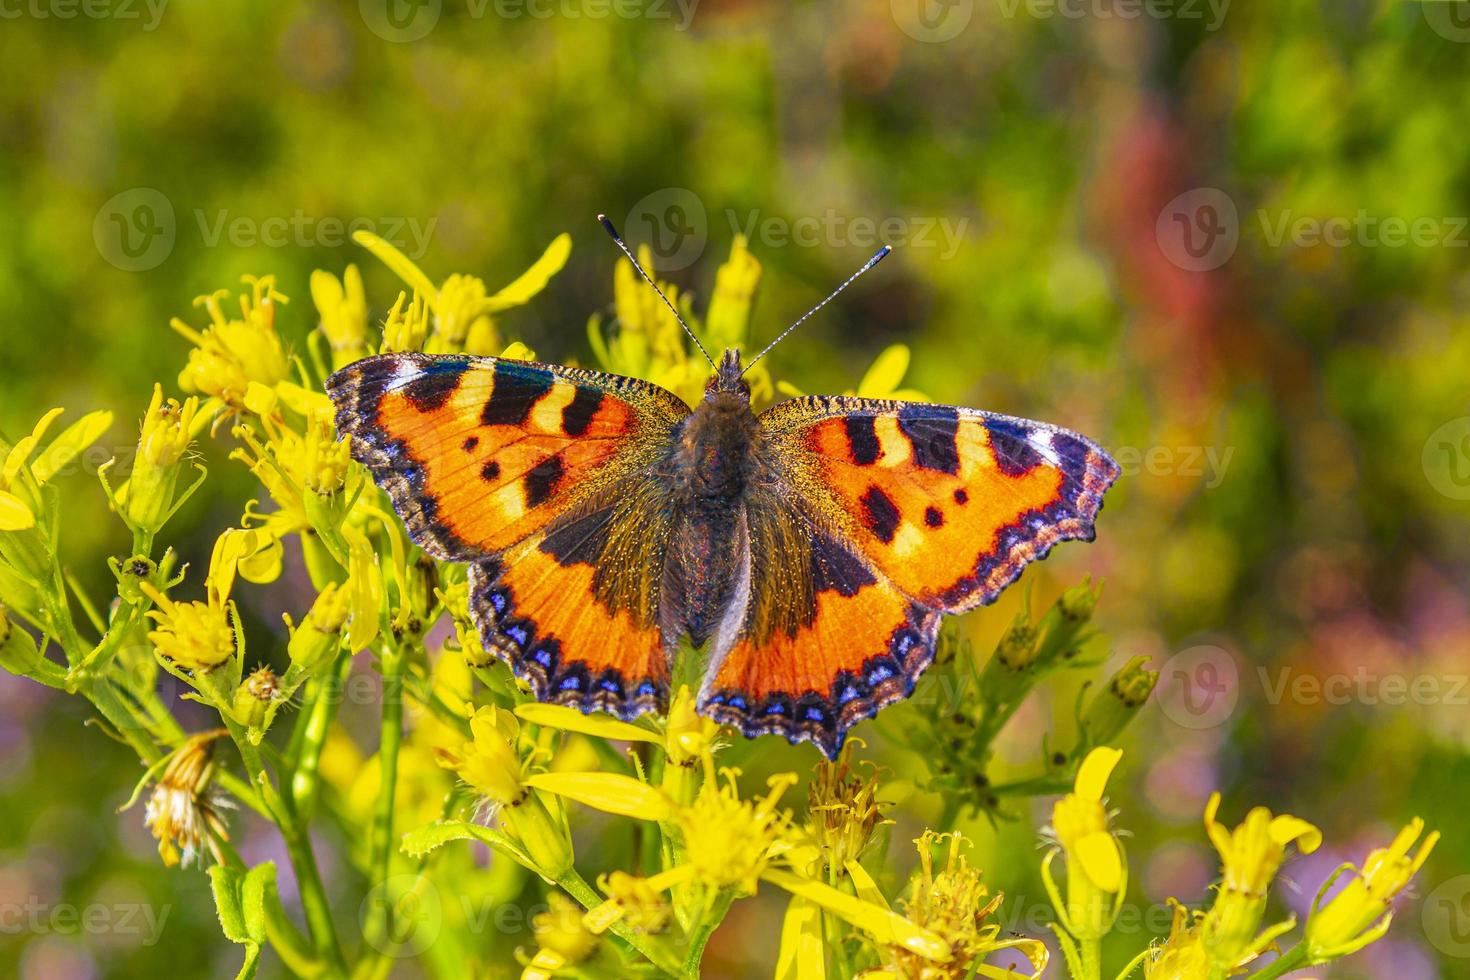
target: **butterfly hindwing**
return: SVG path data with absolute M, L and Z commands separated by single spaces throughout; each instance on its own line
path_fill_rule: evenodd
M 672 430 L 689 410 L 675 395 L 643 381 L 543 364 L 459 355 L 384 354 L 351 364 L 328 380 L 341 431 L 352 437 L 353 452 L 390 496 L 416 542 L 436 558 L 470 563 L 470 610 L 487 649 L 504 659 L 542 700 L 611 711 L 626 718 L 666 704 L 668 670 L 657 620 L 658 585 L 671 522 L 653 469 L 666 452 Z

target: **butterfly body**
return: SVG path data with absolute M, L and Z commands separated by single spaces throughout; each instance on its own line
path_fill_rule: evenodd
M 486 648 L 504 659 L 540 699 L 630 717 L 667 706 L 672 660 L 685 637 L 706 659 L 698 710 L 752 735 L 771 731 L 836 753 L 848 728 L 908 693 L 932 658 L 941 616 L 990 602 L 1025 566 L 1065 538 L 1086 539 L 1117 465 L 1085 437 L 1041 423 L 944 406 L 827 396 L 794 399 L 755 415 L 737 351 L 727 351 L 693 410 L 667 391 L 638 380 L 551 365 L 473 357 L 384 354 L 348 366 L 328 380 L 340 427 L 401 514 L 416 542 L 436 558 L 470 563 L 471 608 Z

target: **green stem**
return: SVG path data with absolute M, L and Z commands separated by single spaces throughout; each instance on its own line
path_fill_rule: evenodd
M 733 901 L 733 891 L 727 887 L 718 891 L 714 899 L 691 931 L 688 951 L 685 961 L 685 971 L 698 978 L 701 963 L 706 946 L 715 931 L 722 922 Z
M 297 734 L 293 735 L 295 763 L 292 774 L 289 797 L 294 811 L 299 819 L 309 821 L 314 814 L 320 784 L 318 767 L 322 750 L 330 727 L 335 717 L 352 659 L 343 655 L 334 672 L 325 674 L 309 688 L 311 700 L 300 721 Z
M 384 649 L 382 655 L 382 706 L 379 751 L 380 780 L 377 804 L 371 829 L 370 866 L 375 885 L 384 885 L 389 877 L 393 846 L 393 823 L 399 753 L 403 735 L 403 668 L 407 658 L 403 647 L 392 645 Z M 383 936 L 390 933 L 392 912 L 391 902 L 376 903 L 375 913 L 381 920 L 376 927 Z
M 331 908 L 306 828 L 289 806 L 271 787 L 259 749 L 250 742 L 242 726 L 225 716 L 225 723 L 239 751 L 250 781 L 262 805 L 277 824 L 287 849 L 289 859 L 296 877 L 303 910 L 314 946 L 333 974 L 344 977 L 348 973 L 331 914 Z
M 1101 962 L 1100 939 L 1088 938 L 1079 941 L 1084 976 L 1086 980 L 1101 980 Z
M 1250 975 L 1249 980 L 1274 980 L 1292 971 L 1309 965 L 1307 952 L 1304 946 L 1298 946 L 1281 956 L 1263 969 Z

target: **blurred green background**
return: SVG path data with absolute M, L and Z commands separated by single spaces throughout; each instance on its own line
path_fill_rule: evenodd
M 199 295 L 269 271 L 292 301 L 280 320 L 297 345 L 316 322 L 306 285 L 311 269 L 361 264 L 377 318 L 399 290 L 394 276 L 346 239 L 349 226 L 388 237 L 436 279 L 456 270 L 507 283 L 562 230 L 575 239 L 568 268 L 503 327 L 547 359 L 587 362 L 586 317 L 609 307 L 615 251 L 593 220 L 605 210 L 700 307 L 737 232 L 764 266 L 755 339 L 771 338 L 888 240 L 897 252 L 776 351 L 772 371 L 808 392 L 851 389 L 876 352 L 898 340 L 914 349 L 910 383 L 938 400 L 1047 419 L 1092 434 L 1125 465 L 1091 546 L 1069 546 L 1026 576 L 1043 598 L 1091 571 L 1107 583 L 1097 618 L 1118 658 L 1147 653 L 1164 672 L 1157 700 L 1132 731 L 1112 799 L 1132 829 L 1139 902 L 1200 896 L 1215 872 L 1198 820 L 1210 788 L 1221 787 L 1231 821 L 1256 801 L 1322 824 L 1331 851 L 1290 866 L 1298 911 L 1337 860 L 1355 859 L 1415 813 L 1446 834 L 1385 943 L 1319 977 L 1470 977 L 1470 682 L 1470 260 L 1470 4 L 1078 0 L 862 0 L 848 4 L 702 0 L 375 0 L 320 2 L 16 0 L 0 22 L 0 430 L 15 439 L 49 406 L 116 411 L 108 452 L 129 453 L 153 381 L 173 393 L 188 344 L 166 326 Z M 138 773 L 132 754 L 83 722 L 83 706 L 0 677 L 0 974 L 29 978 L 233 974 L 238 950 L 220 941 L 204 875 L 161 869 L 137 811 L 115 815 Z M 68 481 L 68 561 L 85 583 L 109 582 L 103 558 L 128 546 L 96 490 L 96 456 Z M 252 489 L 221 443 L 204 448 L 215 477 L 170 530 L 197 563 Z M 716 977 L 768 974 L 780 905 L 741 905 L 713 949 Z M 991 885 L 1033 897 L 1035 824 L 973 827 Z M 966 623 L 975 637 L 994 637 L 1020 602 L 1016 593 Z M 1070 691 L 1035 706 L 1032 737 L 1071 711 Z M 272 839 L 239 822 L 246 853 L 272 857 Z M 761 744 L 775 764 L 810 765 L 811 752 Z M 270 624 L 291 601 L 275 595 L 250 614 Z M 54 912 L 103 908 L 97 929 Z M 1016 742 L 1017 766 L 1035 758 L 1035 742 Z

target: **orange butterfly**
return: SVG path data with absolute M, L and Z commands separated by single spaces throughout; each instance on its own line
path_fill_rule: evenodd
M 681 636 L 706 649 L 707 666 L 697 703 L 699 712 L 753 735 L 773 732 L 836 755 L 850 727 L 908 694 L 932 659 L 941 616 L 991 602 L 1024 568 L 1064 539 L 1092 540 L 1094 519 L 1120 469 L 1097 445 L 1079 434 L 1042 423 L 963 408 L 837 396 L 804 396 L 753 414 L 739 352 L 727 349 L 695 410 L 667 390 L 641 380 L 555 365 L 459 355 L 381 354 L 345 367 L 327 381 L 341 431 L 351 436 L 354 455 L 389 494 L 415 541 L 437 559 L 470 563 L 471 611 L 487 648 L 503 658 L 539 699 L 629 717 L 667 708 L 673 654 Z M 884 248 L 849 283 L 887 253 Z

